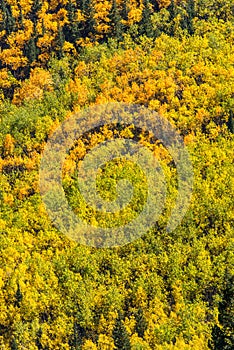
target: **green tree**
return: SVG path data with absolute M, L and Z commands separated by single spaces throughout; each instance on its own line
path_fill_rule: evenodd
M 230 111 L 228 120 L 227 125 L 228 128 L 231 133 L 234 134 L 234 116 L 232 111 Z
M 61 59 L 63 56 L 64 55 L 63 50 L 63 46 L 65 41 L 65 37 L 63 33 L 63 30 L 60 25 L 58 21 L 58 31 L 56 43 L 56 47 L 57 55 L 58 59 Z
M 22 302 L 23 297 L 20 287 L 19 283 L 18 282 L 17 289 L 15 296 L 15 305 L 16 307 L 20 307 L 21 302 Z
M 84 337 L 85 339 L 86 333 L 84 327 L 83 327 L 76 321 L 75 320 L 73 327 L 73 332 L 71 338 L 69 342 L 70 345 L 72 350 L 82 349 L 81 348 L 83 343 Z
M 92 2 L 92 0 L 82 0 L 81 3 L 81 9 L 86 19 L 83 24 L 82 27 L 81 34 L 82 32 L 82 38 L 91 37 L 95 34 L 95 24 L 96 22 L 94 16 L 94 8 Z
M 19 349 L 16 341 L 15 339 L 15 337 L 11 343 L 11 350 L 18 350 Z
M 121 17 L 120 13 L 116 0 L 112 0 L 112 7 L 109 15 L 111 22 L 111 29 L 114 37 L 119 41 L 122 39 L 123 29 L 123 25 L 121 22 Z
M 143 338 L 145 332 L 147 328 L 147 321 L 144 315 L 142 308 L 139 308 L 135 316 L 136 324 L 135 329 L 139 336 Z
M 3 13 L 3 21 L 4 29 L 6 30 L 6 34 L 8 35 L 15 30 L 16 26 L 15 19 L 12 14 L 11 5 L 10 5 L 4 0 L 3 0 L 1 4 L 1 9 Z
M 212 338 L 213 342 L 214 343 L 210 344 L 212 349 L 217 350 L 232 350 L 234 347 L 234 317 L 233 319 L 234 311 L 234 276 L 227 276 L 226 283 L 226 287 L 224 291 L 222 301 L 219 305 L 219 320 L 221 327 L 215 325 L 212 331 Z
M 73 1 L 69 1 L 66 6 L 67 14 L 69 23 L 67 23 L 64 27 L 64 32 L 63 30 L 65 40 L 74 44 L 75 45 L 77 40 L 78 40 L 81 35 L 80 29 L 80 25 L 77 20 L 77 16 L 76 13 L 77 9 Z
M 150 0 L 144 0 L 143 5 L 144 3 L 144 7 L 142 13 L 142 18 L 139 24 L 139 34 L 141 35 L 145 35 L 149 37 L 153 37 L 153 33 L 151 17 L 152 12 L 151 5 L 149 1 Z
M 122 350 L 129 350 L 131 349 L 130 340 L 129 336 L 124 325 L 122 317 L 119 312 L 119 314 L 115 322 L 115 325 L 113 331 L 112 336 L 114 340 L 114 343 L 117 349 Z
M 23 50 L 25 55 L 28 59 L 30 64 L 36 61 L 38 56 L 38 49 L 36 45 L 36 40 L 35 36 L 32 36 L 29 40 L 24 46 L 24 48 Z

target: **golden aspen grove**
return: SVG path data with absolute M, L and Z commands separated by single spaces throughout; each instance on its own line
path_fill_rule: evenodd
M 0 264 L 0 350 L 234 350 L 234 112 L 234 0 L 0 0 Z M 193 168 L 194 178 L 192 198 L 185 216 L 176 229 L 169 233 L 165 228 L 177 194 L 177 171 L 172 158 L 166 147 L 145 132 L 131 125 L 109 124 L 83 134 L 72 146 L 64 163 L 62 183 L 65 195 L 73 212 L 94 226 L 114 226 L 113 220 L 123 223 L 134 217 L 141 211 L 147 196 L 147 182 L 143 170 L 128 160 L 122 162 L 119 158 L 107 164 L 97 176 L 97 189 L 110 203 L 116 196 L 116 185 L 119 179 L 132 178 L 136 198 L 121 215 L 112 215 L 107 221 L 100 213 L 94 213 L 81 197 L 77 183 L 77 172 L 81 162 L 92 148 L 107 140 L 118 138 L 135 140 L 155 155 L 165 174 L 167 190 L 164 212 L 150 230 L 128 244 L 107 248 L 100 248 L 79 243 L 64 235 L 50 219 L 40 194 L 39 171 L 42 155 L 51 134 L 75 113 L 109 103 L 135 104 L 157 112 L 177 130 L 186 145 Z

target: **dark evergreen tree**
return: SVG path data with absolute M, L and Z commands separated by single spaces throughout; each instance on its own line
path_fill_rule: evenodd
M 168 8 L 168 10 L 170 14 L 169 21 L 171 25 L 170 24 L 170 29 L 168 33 L 171 37 L 172 36 L 175 34 L 174 25 L 174 20 L 176 16 L 178 13 L 177 7 L 176 6 L 174 0 L 171 0 L 171 2 Z
M 143 338 L 144 334 L 144 333 L 146 330 L 148 325 L 145 317 L 141 308 L 139 308 L 135 316 L 136 324 L 135 329 L 139 336 Z
M 227 125 L 228 128 L 231 133 L 234 134 L 234 116 L 232 111 L 230 111 L 228 120 Z
M 122 318 L 123 317 L 119 314 L 116 320 L 112 335 L 116 349 L 121 350 L 129 350 L 131 349 L 130 340 L 129 336 L 124 325 Z
M 11 343 L 11 350 L 18 350 L 18 346 L 16 341 L 15 338 L 14 338 Z
M 28 59 L 30 64 L 35 61 L 37 60 L 38 54 L 38 49 L 36 45 L 36 40 L 34 36 L 29 39 L 29 40 L 24 46 L 23 50 L 24 54 Z
M 81 3 L 81 9 L 86 19 L 82 28 L 82 38 L 90 37 L 91 39 L 95 32 L 95 26 L 94 9 L 92 2 L 92 0 L 82 0 Z
M 110 17 L 111 28 L 112 34 L 111 32 L 112 37 L 116 38 L 119 42 L 122 39 L 123 31 L 124 30 L 123 25 L 121 22 L 122 19 L 120 13 L 119 9 L 115 0 L 112 1 L 112 6 L 109 17 Z
M 196 15 L 195 9 L 195 5 L 194 0 L 189 0 L 187 1 L 186 12 L 187 12 L 186 19 L 185 17 L 181 24 L 183 29 L 187 29 L 189 34 L 192 35 L 194 33 L 193 20 L 193 19 Z
M 209 344 L 212 350 L 230 350 L 234 349 L 234 317 L 233 319 L 234 311 L 234 276 L 228 275 L 226 279 L 226 287 L 224 291 L 222 301 L 219 305 L 219 320 L 221 327 L 214 325 L 212 332 L 212 342 Z
M 15 19 L 12 14 L 11 7 L 10 5 L 5 2 L 5 0 L 3 0 L 1 3 L 1 9 L 3 13 L 3 26 L 6 31 L 7 36 L 8 35 L 15 30 L 16 26 L 15 21 Z
M 69 23 L 67 23 L 64 27 L 63 34 L 64 32 L 64 39 L 69 42 L 75 45 L 77 40 L 79 39 L 81 35 L 80 31 L 81 27 L 81 24 L 77 21 L 77 17 L 76 13 L 77 9 L 75 5 L 72 1 L 69 1 L 66 6 L 67 13 L 68 15 L 68 19 Z
M 34 0 L 32 4 L 31 11 L 29 15 L 30 20 L 34 23 L 34 27 L 36 23 L 37 23 L 38 19 L 38 14 L 42 6 L 42 0 Z
M 42 17 L 42 36 L 44 36 L 46 32 L 45 23 L 44 25 L 44 20 Z
M 124 1 L 123 2 L 121 12 L 121 18 L 126 21 L 128 20 L 129 8 L 128 0 Z
M 17 4 L 20 12 L 19 19 L 19 29 L 23 30 L 24 28 L 23 21 L 23 17 L 22 8 L 20 3 L 19 0 L 17 0 Z
M 23 295 L 22 295 L 19 283 L 18 282 L 17 289 L 15 296 L 15 305 L 16 307 L 20 307 L 21 302 L 23 298 Z
M 36 342 L 35 342 L 38 349 L 39 350 L 43 350 L 43 347 L 41 343 L 41 341 L 42 331 L 41 326 L 37 332 L 36 337 Z
M 152 11 L 149 0 L 144 0 L 144 7 L 142 13 L 142 18 L 139 24 L 139 34 L 141 35 L 145 35 L 149 37 L 153 37 L 153 33 L 151 17 Z
M 56 50 L 58 59 L 61 59 L 63 56 L 63 46 L 65 41 L 65 37 L 63 33 L 63 31 L 58 21 L 58 32 L 56 42 Z
M 72 350 L 78 350 L 82 348 L 83 339 L 84 339 L 86 335 L 86 331 L 85 330 L 79 323 L 75 321 L 74 324 L 73 329 L 73 333 L 69 342 L 70 346 Z

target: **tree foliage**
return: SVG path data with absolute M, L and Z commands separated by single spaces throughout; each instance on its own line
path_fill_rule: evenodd
M 126 349 L 231 350 L 234 346 L 233 313 L 233 236 L 234 218 L 233 117 L 234 97 L 233 5 L 231 0 L 158 1 L 84 0 L 80 1 L 66 0 L 55 1 L 2 0 L 0 6 L 0 233 L 0 349 L 61 350 L 93 349 L 103 350 Z M 109 249 L 99 249 L 83 246 L 70 240 L 55 228 L 47 214 L 40 195 L 38 180 L 41 155 L 49 136 L 63 120 L 87 107 L 108 102 L 136 103 L 157 111 L 178 129 L 189 151 L 194 171 L 194 183 L 193 196 L 189 210 L 178 228 L 169 234 L 166 230 L 166 222 L 174 203 L 177 185 L 175 168 L 171 156 L 165 147 L 145 133 L 130 126 L 121 129 L 115 124 L 92 130 L 78 139 L 67 156 L 63 171 L 63 187 L 68 201 L 76 214 L 92 222 L 106 224 L 80 199 L 77 187 L 77 172 L 79 163 L 90 150 L 101 142 L 117 137 L 134 139 L 152 151 L 162 166 L 168 185 L 168 194 L 164 213 L 151 231 L 126 246 Z M 118 179 L 135 175 L 133 184 L 142 201 L 133 202 L 121 219 L 125 220 L 139 212 L 145 199 L 145 181 L 141 171 L 129 162 L 116 161 L 106 166 L 97 178 L 97 188 L 107 200 L 113 200 Z

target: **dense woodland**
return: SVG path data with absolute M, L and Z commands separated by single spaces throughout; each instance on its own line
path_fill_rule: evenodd
M 234 348 L 234 166 L 233 161 L 234 137 L 234 0 L 51 0 L 0 0 L 0 225 L 0 350 L 116 350 L 230 350 Z M 189 151 L 194 171 L 194 185 L 192 201 L 186 216 L 176 230 L 168 233 L 165 228 L 168 215 L 175 199 L 176 175 L 170 156 L 164 147 L 153 143 L 148 135 L 137 135 L 137 130 L 125 129 L 116 131 L 118 137 L 138 137 L 139 141 L 156 153 L 167 175 L 169 191 L 165 213 L 150 232 L 142 232 L 142 237 L 125 246 L 108 249 L 91 248 L 74 242 L 57 230 L 49 218 L 41 199 L 38 182 L 40 158 L 48 137 L 63 120 L 86 107 L 104 104 L 109 102 L 135 103 L 157 111 L 178 129 Z M 109 138 L 115 130 L 113 125 L 101 130 L 97 130 L 79 140 L 67 158 L 64 171 L 63 186 L 70 203 L 77 215 L 84 209 L 77 201 L 76 173 L 77 164 L 94 145 Z M 100 184 L 107 197 L 110 188 L 105 186 L 108 170 Z

